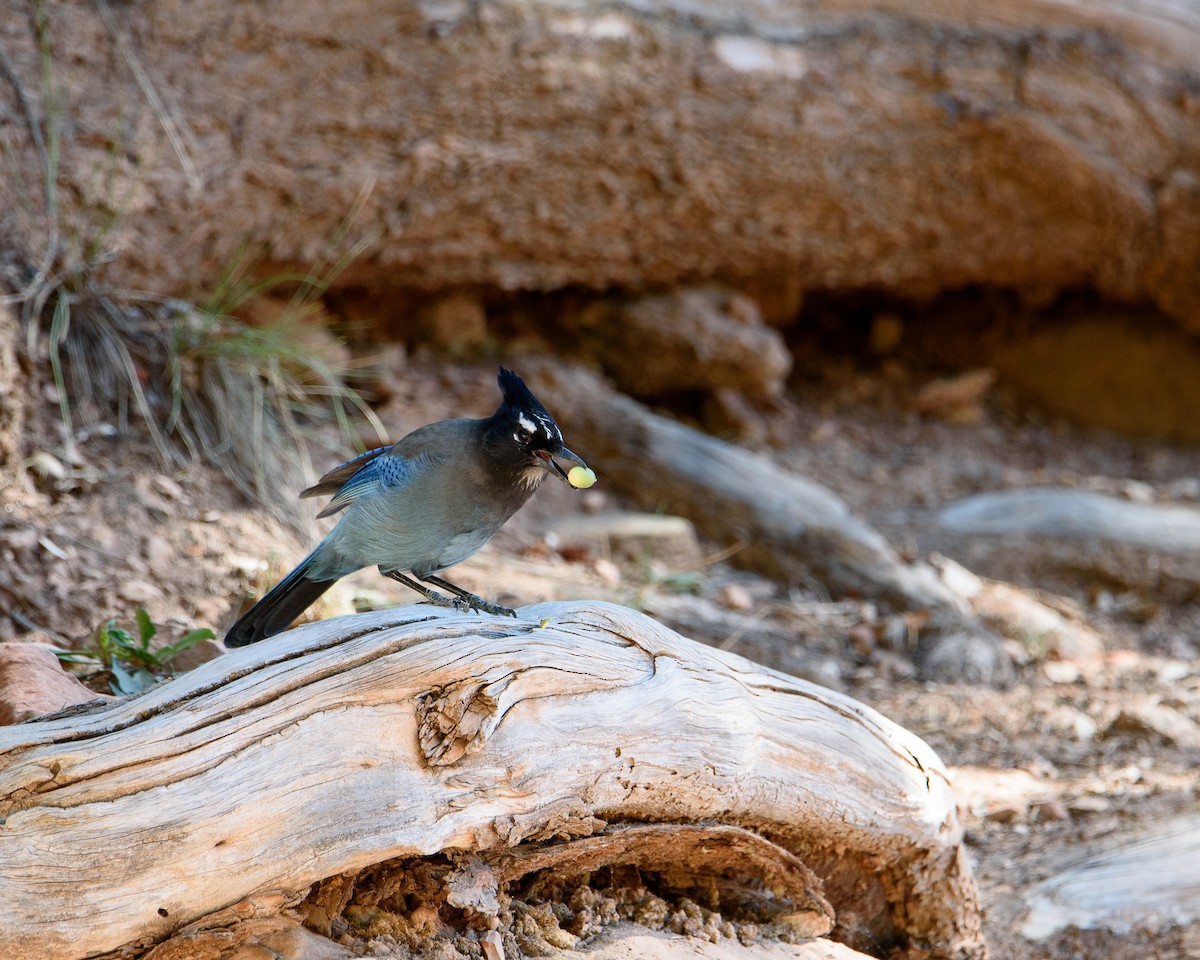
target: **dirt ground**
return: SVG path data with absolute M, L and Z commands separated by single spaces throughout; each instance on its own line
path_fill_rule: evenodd
M 695 596 L 726 606 L 761 607 L 770 629 L 744 636 L 714 628 L 694 635 L 782 669 L 797 669 L 799 642 L 824 658 L 821 676 L 925 738 L 955 772 L 963 795 L 962 814 L 982 893 L 993 958 L 1180 958 L 1200 955 L 1200 923 L 1162 923 L 1150 912 L 1119 931 L 1063 929 L 1035 943 L 1022 934 L 1037 883 L 1171 820 L 1199 814 L 1196 743 L 1129 719 L 1131 704 L 1163 704 L 1200 723 L 1200 609 L 1082 573 L 1047 567 L 1038 552 L 1005 559 L 1005 570 L 1025 571 L 1023 586 L 1051 588 L 1106 637 L 1106 655 L 1084 662 L 1045 660 L 1013 638 L 1019 681 L 1005 691 L 917 682 L 905 654 L 879 632 L 853 629 L 878 619 L 870 603 L 830 603 L 814 585 L 769 583 L 718 558 L 727 544 L 701 544 L 701 560 L 651 552 L 635 558 L 584 548 L 560 548 L 544 533 L 561 517 L 618 507 L 601 486 L 581 498 L 550 484 L 491 545 L 455 573 L 455 581 L 513 604 L 564 597 L 613 599 L 654 610 L 656 597 Z M 306 551 L 303 521 L 294 530 L 243 500 L 212 467 L 164 470 L 146 441 L 96 429 L 79 444 L 76 463 L 65 458 L 52 387 L 36 386 L 22 445 L 28 458 L 52 457 L 56 466 L 31 468 L 27 483 L 5 489 L 0 537 L 0 639 L 38 639 L 79 646 L 109 616 L 130 622 L 135 607 L 144 606 L 169 640 L 192 626 L 227 627 L 239 608 Z M 801 365 L 786 399 L 769 416 L 772 454 L 805 475 L 827 485 L 904 549 L 921 552 L 938 546 L 926 523 L 929 507 L 981 490 L 1051 484 L 1134 492 L 1140 498 L 1174 503 L 1199 493 L 1200 451 L 1114 437 L 1047 420 L 998 387 L 983 399 L 977 423 L 956 424 L 911 413 L 911 399 L 928 374 L 898 366 L 865 366 L 824 355 Z M 423 422 L 453 414 L 484 414 L 494 404 L 490 364 L 454 365 L 420 354 L 408 359 L 379 415 L 396 437 Z M 317 615 L 416 598 L 371 573 L 361 573 L 335 592 Z

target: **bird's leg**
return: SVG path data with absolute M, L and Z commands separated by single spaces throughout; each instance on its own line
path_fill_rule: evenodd
M 455 597 L 446 597 L 439 594 L 420 583 L 404 575 L 398 571 L 391 571 L 384 574 L 388 577 L 407 586 L 421 594 L 431 603 L 437 606 L 453 608 L 465 612 L 469 612 L 471 608 L 470 604 L 465 598 Z
M 472 608 L 496 615 L 516 617 L 515 610 L 492 603 L 441 578 L 433 575 L 419 578 L 426 582 L 431 583 L 457 596 Z

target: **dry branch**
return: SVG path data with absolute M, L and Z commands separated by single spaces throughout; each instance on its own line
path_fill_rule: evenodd
M 632 610 L 604 604 L 544 604 L 523 608 L 517 620 L 464 615 L 418 606 L 313 624 L 226 656 L 138 697 L 86 714 L 52 718 L 0 731 L 0 897 L 0 952 L 12 960 L 64 960 L 166 937 L 198 919 L 250 897 L 302 895 L 315 882 L 390 859 L 459 850 L 490 857 L 500 871 L 513 870 L 518 844 L 595 834 L 607 822 L 717 823 L 753 830 L 788 853 L 769 869 L 798 879 L 813 870 L 837 916 L 837 934 L 858 943 L 910 942 L 942 958 L 983 955 L 976 897 L 943 767 L 925 743 L 849 698 L 681 638 Z
M 925 675 L 936 680 L 1002 683 L 1011 677 L 1011 666 L 997 636 L 974 616 L 966 599 L 949 587 L 927 563 L 907 563 L 879 532 L 853 513 L 832 490 L 781 467 L 769 458 L 715 438 L 656 413 L 644 405 L 614 391 L 595 375 L 579 367 L 545 366 L 538 379 L 538 389 L 569 428 L 574 441 L 600 469 L 604 481 L 648 510 L 665 508 L 688 517 L 704 535 L 718 542 L 744 545 L 733 559 L 784 582 L 799 582 L 812 575 L 836 594 L 865 596 L 931 614 L 932 628 L 922 636 L 917 652 L 918 665 Z

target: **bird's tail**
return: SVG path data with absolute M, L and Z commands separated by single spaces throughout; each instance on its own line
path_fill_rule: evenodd
M 314 556 L 310 554 L 236 622 L 225 635 L 225 644 L 229 647 L 239 647 L 254 643 L 283 631 L 337 580 L 322 580 L 310 579 L 305 577 Z

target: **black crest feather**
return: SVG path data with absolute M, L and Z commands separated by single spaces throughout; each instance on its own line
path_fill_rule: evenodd
M 532 393 L 519 375 L 512 371 L 501 366 L 498 373 L 497 381 L 501 391 L 503 404 L 517 410 L 522 410 L 534 413 L 542 413 L 549 416 L 548 412 Z

